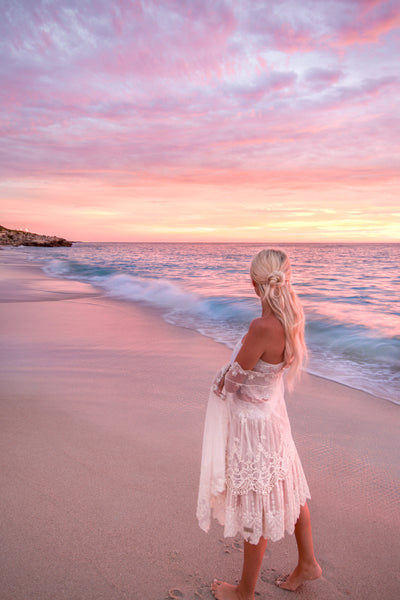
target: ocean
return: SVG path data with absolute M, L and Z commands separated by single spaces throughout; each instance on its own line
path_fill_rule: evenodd
M 305 369 L 311 373 L 370 393 L 400 405 L 400 244 L 316 244 L 274 244 L 289 255 L 292 266 L 292 284 L 302 301 L 306 316 L 306 340 L 310 356 Z M 249 322 L 260 314 L 259 301 L 253 291 L 249 274 L 251 258 L 265 245 L 242 243 L 76 243 L 70 248 L 46 248 L 20 247 L 15 250 L 41 266 L 45 273 L 53 277 L 83 281 L 91 284 L 106 295 L 153 306 L 166 321 L 178 327 L 190 328 L 232 348 L 247 329 Z

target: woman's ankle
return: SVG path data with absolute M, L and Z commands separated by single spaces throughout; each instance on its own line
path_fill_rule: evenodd
M 254 600 L 255 596 L 255 589 L 247 587 L 244 583 L 240 582 L 239 583 L 236 589 L 236 590 L 239 600 Z
M 305 573 L 312 573 L 321 571 L 322 573 L 322 570 L 314 556 L 314 559 L 303 560 L 299 561 L 296 570 Z

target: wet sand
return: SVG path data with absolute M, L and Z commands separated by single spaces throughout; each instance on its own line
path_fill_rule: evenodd
M 0 251 L 0 366 L 1 478 L 0 483 L 1 541 L 0 597 L 4 600 L 101 600 L 160 600 L 168 598 L 212 599 L 208 586 L 214 576 L 233 582 L 240 574 L 242 556 L 240 539 L 222 539 L 222 529 L 216 522 L 208 535 L 199 529 L 195 517 L 202 433 L 208 389 L 215 370 L 229 359 L 229 349 L 192 331 L 175 327 L 164 322 L 153 310 L 126 302 L 107 299 L 90 286 L 48 278 L 36 267 L 15 259 L 16 253 Z M 310 511 L 312 516 L 316 554 L 324 571 L 321 580 L 304 584 L 292 597 L 308 599 L 398 600 L 400 592 L 398 561 L 400 554 L 400 495 L 399 406 L 320 378 L 306 375 L 287 401 L 294 436 L 311 489 Z M 296 565 L 295 537 L 287 536 L 283 540 L 268 545 L 257 590 L 260 598 L 289 598 L 291 593 L 275 588 L 274 579 Z

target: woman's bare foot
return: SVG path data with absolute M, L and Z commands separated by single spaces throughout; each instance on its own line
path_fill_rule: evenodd
M 212 582 L 211 589 L 212 593 L 217 600 L 238 600 L 238 596 L 236 592 L 237 586 L 232 585 L 225 582 L 217 581 L 219 580 L 214 579 L 213 584 Z
M 322 570 L 318 563 L 317 563 L 311 567 L 305 568 L 300 568 L 298 565 L 291 574 L 285 577 L 279 578 L 277 579 L 276 584 L 280 588 L 285 590 L 294 591 L 301 585 L 306 581 L 318 579 L 322 575 Z
M 238 589 L 238 586 L 236 586 L 223 582 L 214 579 L 211 588 L 212 593 L 217 600 L 254 600 L 254 596 L 243 596 Z

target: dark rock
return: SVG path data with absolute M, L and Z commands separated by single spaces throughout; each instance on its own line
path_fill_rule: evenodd
M 60 246 L 64 246 L 71 247 L 73 242 L 72 242 L 60 237 L 52 236 L 47 236 L 19 230 L 13 230 L 0 226 L 0 245 L 23 246 L 53 247 Z

